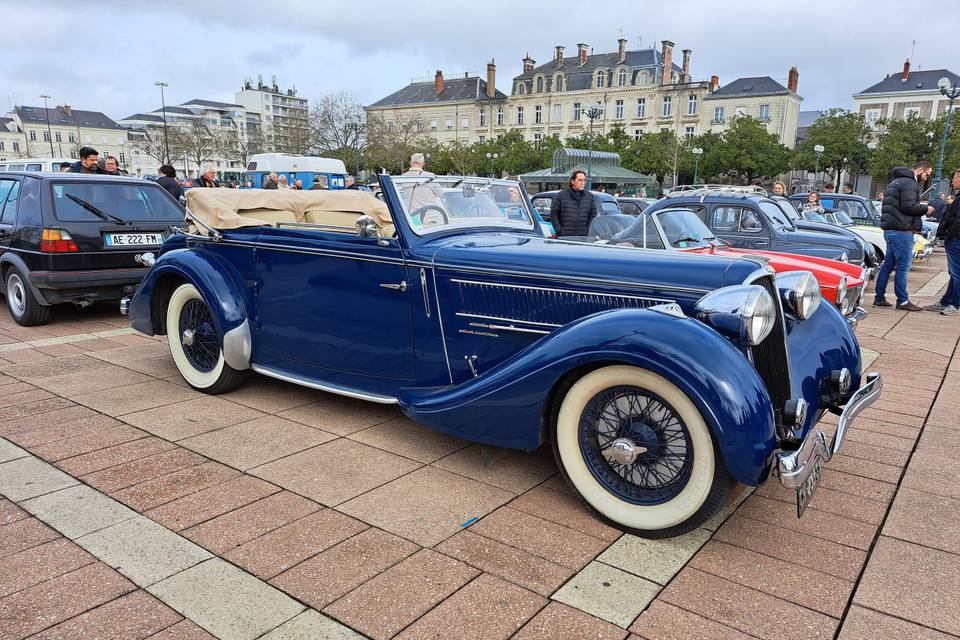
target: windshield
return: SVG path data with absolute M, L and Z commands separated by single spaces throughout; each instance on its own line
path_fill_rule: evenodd
M 812 222 L 827 222 L 826 217 L 817 212 L 812 210 L 804 210 L 802 214 L 805 220 Z
M 767 201 L 759 202 L 760 207 L 767 215 L 770 219 L 774 227 L 779 229 L 790 228 L 794 228 L 790 220 L 777 204 Z
M 55 215 L 59 221 L 65 221 L 120 222 L 152 222 L 175 223 L 184 221 L 184 212 L 163 189 L 152 184 L 123 184 L 92 181 L 88 183 L 77 182 L 52 184 Z
M 704 248 L 712 246 L 718 243 L 716 237 L 703 221 L 692 210 L 663 210 L 655 215 L 666 236 L 667 240 L 672 247 L 681 249 L 694 248 Z
M 800 220 L 800 216 L 797 210 L 789 200 L 779 198 L 774 200 L 784 214 L 789 220 L 794 221 Z
M 834 203 L 834 208 L 838 214 L 838 220 L 840 214 L 845 215 L 848 219 L 853 218 L 872 218 L 872 213 L 862 201 L 858 200 L 839 200 Z
M 853 220 L 848 214 L 841 210 L 836 210 L 834 213 L 837 223 L 844 226 L 853 224 Z
M 393 182 L 404 208 L 404 212 L 414 232 L 421 235 L 456 227 L 495 227 L 519 230 L 534 230 L 534 218 L 526 203 L 519 182 L 485 178 L 445 176 L 394 177 Z

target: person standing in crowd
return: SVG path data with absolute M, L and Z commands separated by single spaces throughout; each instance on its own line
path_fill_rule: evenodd
M 72 164 L 68 172 L 73 173 L 98 174 L 102 172 L 98 166 L 99 154 L 97 150 L 90 147 L 84 147 L 79 150 L 80 160 Z
M 183 188 L 176 179 L 176 170 L 172 165 L 164 164 L 159 169 L 160 176 L 156 182 L 165 189 L 179 202 L 184 195 Z
M 824 212 L 819 193 L 815 191 L 809 194 L 807 200 L 802 207 L 802 211 L 812 211 L 819 214 L 823 214 Z
M 116 157 L 108 155 L 104 161 L 103 173 L 110 175 L 119 176 L 123 175 L 120 171 L 118 161 Z
M 61 162 L 59 165 L 59 172 L 69 172 L 71 167 L 71 163 L 69 162 Z
M 949 279 L 945 293 L 938 303 L 925 306 L 923 310 L 939 312 L 943 315 L 951 316 L 960 314 L 960 201 L 954 195 L 952 199 L 948 197 L 949 204 L 945 208 L 937 230 L 937 238 L 942 240 L 946 253 Z M 951 186 L 956 191 L 960 190 L 960 169 L 953 174 Z
M 264 177 L 263 184 L 263 189 L 272 190 L 278 189 L 278 179 L 276 173 L 271 173 Z
M 780 181 L 775 181 L 772 187 L 772 191 L 773 195 L 782 196 L 786 196 L 786 188 L 784 184 Z
M 326 184 L 321 180 L 321 176 L 314 176 L 312 185 L 308 190 L 326 190 L 327 188 Z
M 881 223 L 887 247 L 887 251 L 877 277 L 874 307 L 893 307 L 885 298 L 886 289 L 891 272 L 895 271 L 894 288 L 897 299 L 896 309 L 919 312 L 922 308 L 910 302 L 907 287 L 907 277 L 912 261 L 914 234 L 922 231 L 922 216 L 933 212 L 933 208 L 919 202 L 919 182 L 928 180 L 933 172 L 929 162 L 921 160 L 916 163 L 912 170 L 904 167 L 895 167 L 892 172 L 893 180 L 886 186 L 881 209 Z
M 425 162 L 424 154 L 420 153 L 415 153 L 411 155 L 410 162 L 410 168 L 400 176 L 405 177 L 411 176 L 416 177 L 434 177 L 435 174 L 424 170 Z
M 294 182 L 292 189 L 295 190 L 303 190 L 303 184 L 301 179 L 296 179 Z
M 576 170 L 571 174 L 567 188 L 559 192 L 552 202 L 550 212 L 550 220 L 558 237 L 567 236 L 587 236 L 591 220 L 596 216 L 594 197 L 592 193 L 585 190 L 586 180 L 586 173 L 581 170 Z
M 281 174 L 278 179 L 277 186 L 278 189 L 283 190 L 289 189 L 292 187 L 288 183 L 286 175 Z
M 219 183 L 216 179 L 216 170 L 211 166 L 206 166 L 203 170 L 198 178 L 194 182 L 194 187 L 204 187 L 209 188 L 220 187 Z
M 349 189 L 358 190 L 359 188 L 353 175 L 347 175 L 345 179 L 345 189 Z
M 947 205 L 943 192 L 939 192 L 935 197 L 930 199 L 928 203 L 929 206 L 933 207 L 933 212 L 929 217 L 935 222 L 939 222 L 943 215 Z
M 826 183 L 828 184 L 824 185 L 823 192 L 826 193 L 834 193 L 835 191 L 835 185 L 832 183 Z
M 854 186 L 852 182 L 845 182 L 842 186 L 842 194 L 854 194 Z

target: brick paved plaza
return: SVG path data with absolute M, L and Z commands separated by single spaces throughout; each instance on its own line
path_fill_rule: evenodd
M 563 484 L 548 449 L 528 454 L 480 447 L 412 425 L 395 410 L 252 376 L 242 389 L 216 398 L 187 389 L 174 367 L 165 342 L 135 335 L 112 307 L 59 312 L 50 325 L 27 330 L 0 316 L 0 638 L 298 639 L 303 638 L 677 638 L 899 638 L 960 637 L 960 359 L 956 356 L 960 318 L 874 309 L 857 330 L 868 364 L 885 375 L 884 397 L 858 419 L 840 454 L 825 469 L 823 483 L 802 521 L 796 519 L 792 493 L 774 482 L 741 497 L 705 527 L 676 540 L 650 541 L 623 534 L 593 518 Z M 931 303 L 947 281 L 940 251 L 910 274 L 916 302 Z

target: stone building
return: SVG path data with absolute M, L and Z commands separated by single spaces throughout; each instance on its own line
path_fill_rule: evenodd
M 30 106 L 16 106 L 6 117 L 10 119 L 5 128 L 19 134 L 20 157 L 57 157 L 78 158 L 79 147 L 88 146 L 97 149 L 101 156 L 110 155 L 117 157 L 123 167 L 129 159 L 132 149 L 125 129 L 102 112 L 73 109 L 69 104 L 49 108 Z M 0 156 L 5 155 L 6 151 L 0 151 Z M 4 133 L 5 148 L 7 138 Z
M 913 115 L 925 120 L 933 120 L 947 112 L 948 99 L 939 92 L 938 83 L 940 78 L 947 77 L 954 86 L 960 85 L 960 76 L 946 69 L 911 71 L 911 63 L 907 58 L 900 73 L 889 74 L 883 79 L 853 96 L 854 110 L 862 114 L 866 123 L 876 130 L 882 130 L 881 121 L 892 119 L 904 119 Z
M 711 78 L 711 89 L 705 100 L 701 124 L 702 130 L 719 133 L 726 129 L 732 119 L 737 116 L 750 116 L 765 124 L 769 133 L 777 134 L 781 143 L 790 148 L 795 146 L 802 97 L 797 94 L 799 72 L 794 66 L 789 70 L 787 87 L 768 76 L 740 78 L 722 87 L 716 75 Z

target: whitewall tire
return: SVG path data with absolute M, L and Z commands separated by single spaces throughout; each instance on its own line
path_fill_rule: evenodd
M 658 374 L 635 366 L 615 365 L 593 370 L 575 382 L 563 398 L 555 424 L 554 451 L 565 477 L 585 501 L 604 518 L 621 528 L 646 537 L 668 537 L 692 530 L 707 520 L 723 505 L 735 483 L 723 464 L 709 428 L 693 402 L 675 385 Z
M 182 376 L 191 387 L 203 392 L 213 394 L 226 392 L 238 386 L 242 380 L 242 372 L 233 369 L 225 362 L 222 351 L 222 338 L 214 322 L 208 306 L 194 285 L 186 282 L 175 289 L 168 303 L 166 315 L 166 323 L 168 342 L 175 365 Z

